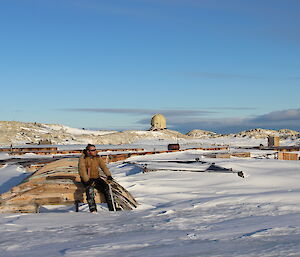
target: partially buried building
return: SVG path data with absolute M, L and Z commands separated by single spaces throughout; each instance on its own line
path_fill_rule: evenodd
M 166 118 L 161 114 L 156 114 L 152 117 L 151 122 L 151 126 L 150 130 L 156 131 L 158 130 L 162 130 L 166 129 Z

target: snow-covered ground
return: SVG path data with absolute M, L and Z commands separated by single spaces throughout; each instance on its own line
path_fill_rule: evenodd
M 272 159 L 239 158 L 223 159 L 214 159 L 200 158 L 205 151 L 191 150 L 190 151 L 134 157 L 129 161 L 149 163 L 165 169 L 157 172 L 144 173 L 136 166 L 119 162 L 108 165 L 115 179 L 129 191 L 130 191 L 140 204 L 136 210 L 111 213 L 102 206 L 97 214 L 90 214 L 85 205 L 78 214 L 70 207 L 52 208 L 46 205 L 39 214 L 0 214 L 0 256 L 51 256 L 138 256 L 248 256 L 300 256 L 300 161 L 284 161 Z M 244 172 L 245 178 L 238 177 L 236 173 L 198 172 L 165 170 L 170 160 L 170 168 L 174 167 L 174 161 L 195 160 L 195 158 L 210 162 L 214 162 L 220 166 Z M 16 166 L 7 165 L 0 169 L 0 189 L 8 180 L 12 182 L 24 175 L 23 170 Z M 190 167 L 197 169 L 200 163 L 184 164 L 177 163 L 179 167 L 185 168 Z M 260 156 L 260 151 L 253 151 L 253 156 Z M 8 157 L 2 154 L 2 159 Z M 240 144 L 247 145 L 247 141 Z M 143 147 L 148 148 L 150 144 Z

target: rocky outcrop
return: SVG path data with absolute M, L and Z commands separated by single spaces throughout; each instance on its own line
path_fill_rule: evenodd
M 255 128 L 257 129 L 253 129 L 240 132 L 236 134 L 231 134 L 232 136 L 237 137 L 244 137 L 260 139 L 261 138 L 266 138 L 271 135 L 271 136 L 275 136 L 278 135 L 278 131 L 274 130 L 265 129 L 259 128 Z
M 255 139 L 265 139 L 269 136 L 278 136 L 282 139 L 295 139 L 300 138 L 300 132 L 288 129 L 274 130 L 258 128 L 254 129 L 244 131 L 234 134 L 223 135 L 208 131 L 200 130 L 193 130 L 187 133 L 187 135 L 193 138 L 205 139 L 209 138 L 228 137 L 252 138 Z
M 286 129 L 280 129 L 282 130 L 278 130 L 279 134 L 280 137 L 284 139 L 291 138 L 291 139 L 295 139 L 300 138 L 300 132 L 294 130 Z
M 222 136 L 221 134 L 218 134 L 214 132 L 208 131 L 198 129 L 194 129 L 196 130 L 193 130 L 187 133 L 186 135 L 193 138 L 199 138 L 199 139 L 203 138 L 205 139 L 210 138 L 214 138 Z
M 67 126 L 54 124 L 30 123 L 11 121 L 0 121 L 0 145 L 7 146 L 11 145 L 37 144 L 41 144 L 41 142 L 45 142 L 55 144 L 85 144 L 89 143 L 96 144 L 125 144 L 132 143 L 138 140 L 145 139 L 168 139 L 175 140 L 178 138 L 188 138 L 187 136 L 175 131 L 166 129 L 161 131 L 146 131 L 130 130 L 121 132 L 113 131 L 97 131 L 73 128 Z
M 266 138 L 269 136 L 278 136 L 283 139 L 291 138 L 291 139 L 295 138 L 293 139 L 299 138 L 300 134 L 299 132 L 287 129 L 275 130 L 264 129 L 260 128 L 257 128 L 255 129 L 244 131 L 241 132 L 236 134 L 232 134 L 233 136 L 238 137 L 244 137 L 260 139 L 261 138 Z
M 0 145 L 13 145 L 20 144 L 18 145 L 29 144 L 41 144 L 41 142 L 50 142 L 53 144 L 81 144 L 86 143 L 93 142 L 95 136 L 105 135 L 106 134 L 112 133 L 115 131 L 94 131 L 82 129 L 71 128 L 67 126 L 54 124 L 30 123 L 25 122 L 11 121 L 0 121 Z

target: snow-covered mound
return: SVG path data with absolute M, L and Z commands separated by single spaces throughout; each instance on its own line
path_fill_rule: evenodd
M 53 144 L 71 144 L 92 142 L 95 136 L 100 136 L 116 132 L 114 131 L 97 131 L 81 129 L 73 128 L 64 125 L 52 124 L 32 123 L 28 122 L 8 121 L 0 121 L 0 145 L 20 144 L 36 144 L 47 141 Z
M 191 131 L 186 134 L 188 136 L 194 138 L 214 138 L 222 136 L 223 135 L 218 134 L 214 132 L 197 129 L 195 129 Z
M 287 129 L 275 130 L 265 129 L 259 128 L 255 128 L 257 129 L 253 129 L 241 132 L 236 134 L 232 134 L 232 136 L 239 137 L 257 138 L 266 138 L 269 136 L 279 136 L 279 137 L 284 139 L 291 138 L 295 138 L 295 139 L 300 137 L 300 133 L 296 131 Z

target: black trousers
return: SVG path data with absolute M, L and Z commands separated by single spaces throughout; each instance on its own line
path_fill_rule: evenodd
M 103 179 L 99 178 L 95 179 L 90 179 L 88 183 L 82 182 L 84 185 L 86 190 L 86 194 L 87 200 L 89 206 L 89 210 L 92 212 L 97 211 L 97 207 L 95 201 L 95 196 L 94 189 L 96 189 L 102 193 L 103 193 L 104 196 L 108 206 L 108 208 L 110 211 L 114 211 L 115 209 L 114 203 L 112 197 L 113 197 L 110 192 L 109 186 Z

